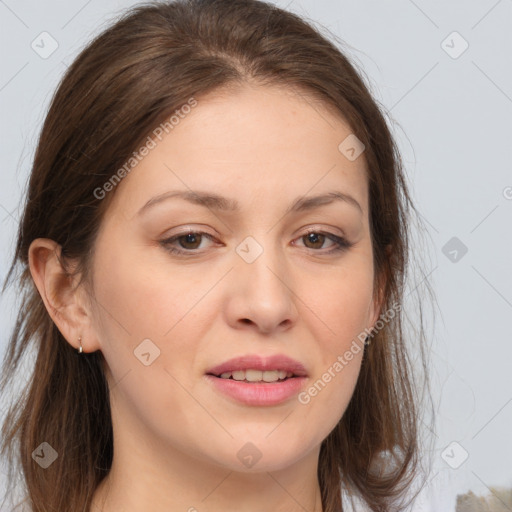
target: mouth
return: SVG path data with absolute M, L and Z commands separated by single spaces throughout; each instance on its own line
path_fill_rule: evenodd
M 229 371 L 219 374 L 209 373 L 207 374 L 218 378 L 249 383 L 270 383 L 281 382 L 299 376 L 290 371 L 282 370 L 265 370 L 265 371 L 254 369 Z
M 298 377 L 307 377 L 307 373 L 305 367 L 299 362 L 285 355 L 274 355 L 269 357 L 264 357 L 251 354 L 233 358 L 208 370 L 206 374 L 223 379 L 228 379 L 253 383 L 272 383 Z
M 246 355 L 241 357 L 234 358 L 214 367 L 207 371 L 205 376 L 215 390 L 230 399 L 247 406 L 269 406 L 281 404 L 292 399 L 304 386 L 307 381 L 308 374 L 304 366 L 299 362 L 283 355 L 276 355 L 269 357 L 262 357 L 258 355 Z
M 237 369 L 231 370 L 227 369 L 211 371 L 205 375 L 206 380 L 215 392 L 228 399 L 244 406 L 259 407 L 266 407 L 280 405 L 290 401 L 303 389 L 307 382 L 305 371 L 278 368 L 272 369 L 260 369 L 249 366 L 248 368 Z

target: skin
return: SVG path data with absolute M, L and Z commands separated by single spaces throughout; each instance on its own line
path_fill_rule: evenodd
M 304 390 L 318 380 L 365 328 L 372 329 L 380 310 L 374 299 L 374 274 L 368 214 L 368 189 L 364 155 L 350 162 L 337 147 L 352 132 L 347 123 L 313 99 L 278 87 L 248 85 L 235 90 L 198 99 L 198 105 L 116 186 L 115 195 L 100 228 L 93 259 L 92 294 L 64 279 L 58 257 L 60 247 L 48 239 L 35 239 L 29 251 L 30 270 L 48 310 L 64 337 L 76 348 L 81 335 L 84 352 L 102 351 L 110 387 L 115 447 L 112 469 L 95 494 L 91 511 L 262 511 L 322 511 L 317 472 L 320 445 L 343 415 L 355 387 L 364 351 L 360 351 L 308 404 L 301 404 L 296 396 L 275 406 L 247 406 L 221 394 L 205 381 L 206 370 L 233 357 L 248 354 L 285 354 L 303 363 L 308 373 Z M 138 216 L 137 212 L 150 198 L 168 191 L 189 189 L 213 192 L 239 201 L 239 213 L 218 211 L 177 199 L 163 201 Z M 351 195 L 362 208 L 338 200 L 309 211 L 284 214 L 294 199 L 337 190 Z M 199 236 L 194 243 L 182 238 L 171 245 L 188 253 L 180 257 L 167 251 L 160 241 L 177 234 L 184 235 L 188 229 L 212 234 L 214 241 Z M 247 263 L 234 249 L 249 235 L 264 249 L 255 262 Z M 161 351 L 152 364 L 144 366 L 133 352 L 148 337 Z M 337 244 L 327 237 L 311 241 L 305 236 L 308 229 L 344 237 L 354 245 L 344 250 L 328 253 Z M 261 459 L 249 469 L 238 460 L 237 453 L 249 441 L 260 451 Z

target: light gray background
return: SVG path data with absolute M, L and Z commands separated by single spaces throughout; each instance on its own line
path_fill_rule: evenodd
M 436 293 L 440 314 L 433 330 L 433 391 L 437 409 L 436 452 L 429 484 L 415 510 L 454 512 L 456 494 L 469 491 L 486 495 L 490 486 L 512 486 L 512 337 L 509 324 L 512 317 L 512 153 L 512 0 L 452 1 L 289 0 L 275 3 L 328 28 L 346 43 L 351 58 L 367 73 L 374 94 L 394 120 L 393 128 L 401 148 L 414 199 L 430 232 L 431 242 L 428 268 L 422 269 Z M 45 110 L 60 77 L 84 44 L 119 12 L 137 2 L 108 0 L 70 1 L 0 0 L 1 52 L 0 99 L 2 118 L 0 137 L 2 167 L 0 174 L 0 279 L 4 278 L 12 254 L 19 207 Z M 11 291 L 2 296 L 0 315 L 0 351 L 3 355 L 16 310 Z M 30 46 L 44 30 L 50 33 L 59 46 L 51 56 L 43 60 Z M 460 247 L 444 247 L 454 236 L 469 249 L 461 258 Z M 457 469 L 450 466 L 459 463 L 464 449 L 469 456 Z M 468 49 L 458 55 L 466 40 Z

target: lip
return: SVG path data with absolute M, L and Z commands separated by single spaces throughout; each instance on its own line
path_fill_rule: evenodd
M 242 404 L 252 406 L 268 406 L 277 405 L 286 401 L 299 393 L 307 379 L 307 371 L 301 363 L 284 355 L 276 355 L 264 358 L 257 355 L 247 355 L 231 359 L 208 370 L 204 378 L 219 392 Z M 293 373 L 293 377 L 280 381 L 269 383 L 264 382 L 252 383 L 230 379 L 224 379 L 220 377 L 221 373 L 252 369 L 264 371 L 281 370 Z
M 271 383 L 251 383 L 243 381 L 237 381 L 230 379 L 225 379 L 211 375 L 204 376 L 210 384 L 219 392 L 242 404 L 250 406 L 269 406 L 281 404 L 295 396 L 301 391 L 307 379 L 306 377 L 292 377 L 285 380 Z
M 258 355 L 245 355 L 239 357 L 233 358 L 225 362 L 210 369 L 206 372 L 208 375 L 219 376 L 223 373 L 228 372 L 252 369 L 264 371 L 281 370 L 293 373 L 295 377 L 307 377 L 307 372 L 304 366 L 299 362 L 285 355 L 276 355 L 268 357 L 262 357 Z

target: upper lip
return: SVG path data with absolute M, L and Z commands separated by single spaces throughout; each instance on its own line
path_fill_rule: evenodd
M 262 357 L 258 355 L 245 355 L 239 357 L 233 358 L 208 370 L 207 374 L 219 376 L 223 373 L 251 369 L 264 371 L 281 370 L 293 373 L 294 376 L 308 376 L 305 367 L 299 362 L 285 355 L 275 355 L 268 357 Z

